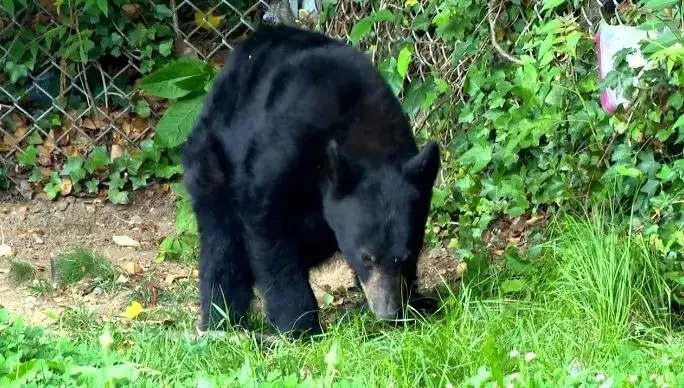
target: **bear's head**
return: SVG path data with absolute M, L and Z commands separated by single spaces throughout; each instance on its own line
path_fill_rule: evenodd
M 402 273 L 415 273 L 418 257 L 423 245 L 426 222 L 430 206 L 433 185 L 441 163 L 437 143 L 430 143 L 416 155 L 399 163 L 377 163 L 372 165 L 358 162 L 346 155 L 333 139 L 327 150 L 328 171 L 323 193 L 323 209 L 326 220 L 334 232 L 341 251 L 359 279 L 370 307 L 376 317 L 380 319 L 395 319 L 402 308 L 406 283 L 416 279 L 404 279 Z

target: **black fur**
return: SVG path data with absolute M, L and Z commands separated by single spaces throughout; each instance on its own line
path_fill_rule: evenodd
M 309 269 L 341 250 L 362 281 L 367 280 L 367 253 L 372 250 L 377 268 L 402 273 L 411 293 L 416 279 L 417 258 L 422 246 L 432 187 L 440 164 L 438 148 L 433 142 L 420 154 L 400 103 L 367 57 L 358 50 L 320 34 L 282 26 L 261 28 L 235 49 L 207 99 L 202 114 L 184 146 L 185 179 L 200 231 L 200 272 L 201 330 L 215 329 L 221 318 L 211 304 L 227 309 L 230 323 L 246 325 L 246 313 L 253 297 L 254 284 L 265 296 L 267 320 L 280 331 L 320 333 L 316 301 L 308 280 Z

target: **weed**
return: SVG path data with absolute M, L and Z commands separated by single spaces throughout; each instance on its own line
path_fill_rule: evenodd
M 118 273 L 115 268 L 106 258 L 86 249 L 77 249 L 65 254 L 60 255 L 57 260 L 57 265 L 58 277 L 60 285 L 69 285 L 87 277 L 94 278 L 98 284 L 104 285 L 111 284 L 116 280 Z
M 16 284 L 22 284 L 34 280 L 36 276 L 36 269 L 28 262 L 13 260 L 8 261 L 10 265 L 9 274 L 10 279 Z

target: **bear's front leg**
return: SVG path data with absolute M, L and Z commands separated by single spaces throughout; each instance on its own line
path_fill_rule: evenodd
M 294 338 L 298 338 L 303 335 L 313 335 L 322 333 L 318 313 L 318 306 L 312 289 L 309 283 L 308 269 L 300 259 L 300 254 L 295 239 L 281 238 L 277 240 L 260 237 L 252 243 L 253 251 L 252 265 L 257 286 L 262 293 L 265 301 L 265 309 L 267 320 L 277 330 L 284 333 L 288 333 Z

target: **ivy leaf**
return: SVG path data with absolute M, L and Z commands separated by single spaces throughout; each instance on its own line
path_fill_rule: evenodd
M 641 188 L 640 190 L 641 192 L 646 194 L 649 198 L 654 196 L 655 193 L 660 186 L 660 182 L 658 180 L 652 179 L 648 179 Z
M 372 16 L 366 16 L 358 21 L 353 27 L 350 33 L 349 38 L 353 45 L 357 45 L 361 39 L 370 33 L 373 24 L 373 20 Z
M 85 185 L 88 190 L 89 193 L 93 194 L 98 192 L 98 186 L 100 182 L 98 179 L 92 179 L 88 181 L 86 181 Z
M 31 166 L 36 164 L 38 157 L 38 153 L 37 149 L 34 145 L 30 145 L 25 149 L 23 153 L 21 153 L 17 156 L 17 160 L 20 165 L 25 166 Z
M 43 190 L 46 194 L 47 199 L 52 200 L 56 198 L 58 194 L 62 191 L 61 184 L 62 182 L 56 172 L 53 172 L 48 183 L 44 186 Z
M 148 118 L 151 114 L 151 110 L 149 104 L 143 99 L 139 100 L 138 100 L 135 106 L 135 112 L 139 117 L 144 118 Z
M 187 136 L 191 131 L 196 120 L 202 111 L 204 95 L 200 94 L 193 97 L 178 100 L 168 108 L 164 115 L 158 123 L 155 135 L 155 140 L 157 144 L 163 147 L 172 148 L 182 144 Z
M 202 61 L 192 58 L 184 57 L 167 65 L 146 77 L 141 81 L 140 88 L 149 93 L 162 98 L 177 99 L 185 96 L 194 91 L 202 90 L 206 84 L 212 77 L 213 70 L 209 65 Z
M 78 157 L 68 157 L 67 162 L 63 167 L 60 173 L 63 176 L 69 176 L 73 184 L 75 184 L 85 178 L 86 174 L 85 170 L 83 166 L 84 162 L 82 158 Z
M 122 191 L 116 188 L 110 188 L 108 191 L 108 197 L 109 201 L 115 204 L 126 204 L 129 202 L 129 198 L 128 194 L 130 194 L 126 191 Z
M 144 158 L 152 161 L 156 163 L 160 161 L 161 155 L 161 151 L 156 145 L 154 141 L 150 139 L 145 139 L 141 144 L 141 152 Z
M 492 150 L 490 145 L 486 145 L 484 146 L 475 144 L 472 148 L 467 151 L 459 158 L 459 162 L 463 164 L 471 166 L 471 173 L 476 173 L 482 170 L 488 165 L 492 158 Z
M 632 167 L 618 166 L 615 169 L 616 173 L 623 176 L 629 176 L 627 177 L 637 178 L 641 176 L 642 172 L 638 169 Z
M 92 173 L 102 167 L 106 166 L 109 162 L 109 158 L 107 154 L 106 148 L 103 146 L 96 146 L 91 152 L 88 158 L 84 163 L 84 167 L 88 173 Z

